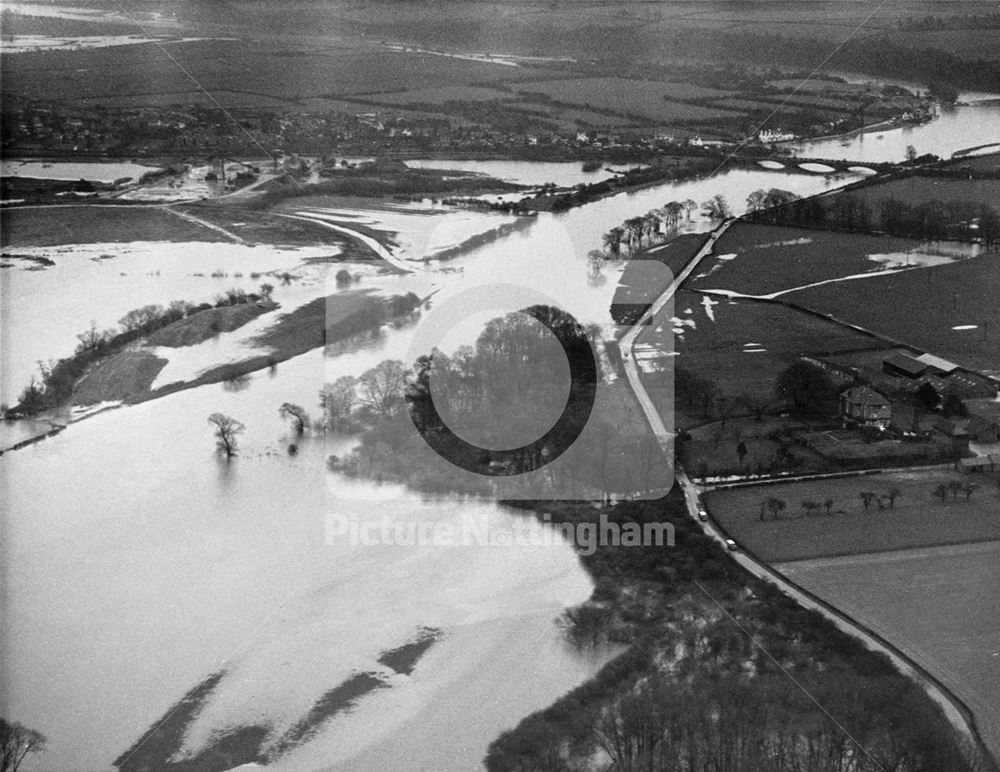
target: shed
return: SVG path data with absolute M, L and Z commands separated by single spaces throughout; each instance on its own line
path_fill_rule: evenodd
M 883 359 L 883 372 L 888 375 L 907 378 L 914 379 L 926 374 L 930 371 L 931 366 L 910 355 L 901 352 L 897 352 Z
M 917 361 L 926 365 L 941 374 L 949 374 L 960 368 L 959 366 L 949 361 L 931 354 L 926 353 L 914 358 Z

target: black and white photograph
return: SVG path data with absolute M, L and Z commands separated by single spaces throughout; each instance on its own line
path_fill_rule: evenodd
M 953 0 L 0 0 L 0 772 L 1000 772 L 1000 2 Z

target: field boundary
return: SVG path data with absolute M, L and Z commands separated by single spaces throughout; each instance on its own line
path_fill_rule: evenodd
M 984 740 L 974 714 L 965 702 L 947 685 L 925 667 L 911 658 L 908 654 L 879 633 L 799 584 L 764 561 L 753 551 L 741 546 L 742 553 L 773 580 L 778 589 L 785 591 L 789 588 L 802 596 L 847 627 L 854 629 L 848 632 L 858 638 L 870 649 L 878 650 L 895 660 L 894 664 L 902 670 L 900 664 L 912 672 L 902 674 L 914 677 L 918 684 L 934 699 L 930 692 L 934 689 L 955 708 L 966 726 L 979 754 L 990 772 L 996 772 L 1000 767 Z M 711 528 L 718 531 L 725 538 L 730 538 L 730 534 L 715 518 L 709 523 L 699 523 L 707 530 Z M 689 480 L 697 504 L 704 506 L 701 500 L 701 493 Z M 678 468 L 678 478 L 683 477 L 683 472 Z

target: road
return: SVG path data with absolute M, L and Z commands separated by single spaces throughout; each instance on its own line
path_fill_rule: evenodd
M 989 756 L 969 708 L 943 683 L 917 662 L 915 658 L 865 626 L 792 582 L 788 578 L 746 552 L 729 551 L 731 558 L 754 576 L 769 581 L 802 606 L 818 612 L 844 632 L 860 640 L 871 650 L 885 654 L 902 673 L 915 680 L 943 710 L 948 718 L 959 731 L 974 739 L 981 751 Z M 637 338 L 655 316 L 662 311 L 681 285 L 713 249 L 716 242 L 735 220 L 727 220 L 713 232 L 703 247 L 621 340 L 621 350 L 627 379 L 657 440 L 669 458 L 673 458 L 673 432 L 667 429 L 660 414 L 641 381 L 633 350 Z M 700 490 L 679 465 L 675 465 L 674 477 L 684 496 L 688 513 L 707 535 L 725 547 L 728 536 L 711 520 L 701 521 L 698 515 L 703 508 Z M 997 769 L 991 758 L 988 768 Z
M 659 413 L 642 384 L 633 351 L 636 340 L 641 333 L 672 299 L 677 289 L 691 274 L 705 257 L 713 251 L 715 243 L 735 221 L 731 219 L 725 221 L 712 232 L 705 244 L 636 323 L 622 338 L 620 344 L 626 376 L 633 391 L 657 440 L 671 459 L 673 456 L 673 432 L 667 429 Z
M 223 235 L 237 243 L 245 245 L 251 245 L 247 241 L 240 236 L 216 224 L 194 215 L 188 212 L 173 208 L 169 204 L 162 207 L 164 211 L 194 224 L 210 229 Z
M 387 248 L 377 240 L 367 235 L 346 227 L 332 223 L 322 219 L 310 217 L 300 214 L 279 214 L 283 217 L 305 221 L 351 236 L 367 246 L 387 263 L 402 273 L 414 273 L 415 269 L 412 265 L 408 265 L 397 257 Z

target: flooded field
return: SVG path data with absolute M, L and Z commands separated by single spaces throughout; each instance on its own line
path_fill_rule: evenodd
M 219 732 L 236 727 L 266 727 L 265 751 L 279 769 L 477 769 L 492 738 L 594 674 L 610 653 L 583 653 L 568 647 L 556 621 L 563 609 L 587 599 L 593 587 L 570 545 L 559 541 L 543 546 L 389 544 L 363 547 L 339 537 L 329 524 L 385 517 L 394 522 L 485 523 L 490 531 L 507 532 L 519 521 L 536 534 L 546 528 L 531 517 L 488 502 L 451 497 L 418 498 L 395 487 L 349 480 L 326 469 L 326 456 L 350 446 L 348 437 L 327 443 L 320 434 L 297 439 L 277 411 L 282 402 L 295 402 L 318 414 L 318 390 L 340 375 L 358 375 L 386 357 L 410 358 L 415 324 L 296 357 L 233 386 L 211 385 L 94 416 L 54 437 L 0 458 L 9 487 L 6 541 L 11 626 L 18 631 L 9 649 L 10 710 L 50 738 L 42 769 L 106 769 L 193 688 L 215 677 L 202 711 L 184 727 L 178 758 L 197 756 Z M 411 274 L 366 274 L 358 286 L 387 294 L 413 291 L 439 305 L 471 286 L 516 284 L 544 294 L 583 322 L 610 326 L 609 308 L 620 268 L 610 261 L 595 277 L 586 259 L 610 227 L 669 202 L 723 195 L 738 212 L 754 189 L 780 187 L 807 196 L 853 179 L 769 172 L 762 168 L 624 193 L 563 213 L 542 215 L 491 240 L 469 243 L 470 238 L 513 219 L 452 209 L 436 214 L 304 209 L 309 216 L 391 234 L 400 260 L 416 269 Z M 276 284 L 275 297 L 286 309 L 331 292 L 331 276 L 341 265 L 307 264 L 307 258 L 334 255 L 333 248 L 286 249 L 223 244 L 140 242 L 17 249 L 55 262 L 42 270 L 4 269 L 16 345 L 4 363 L 5 390 L 21 388 L 36 359 L 67 354 L 91 319 L 107 327 L 132 307 L 177 299 L 206 300 L 234 285 L 252 289 L 278 272 L 296 275 L 289 285 Z M 310 740 L 284 748 L 279 744 L 331 692 L 365 674 L 380 684 L 319 723 Z M 175 356 L 172 375 L 189 375 L 215 360 L 241 356 L 244 335 L 239 330 Z M 215 457 L 208 414 L 222 410 L 246 424 L 239 457 L 227 465 Z M 428 628 L 438 635 L 406 673 L 385 665 L 385 652 L 403 647 Z M 524 163 L 509 169 L 508 179 L 540 179 L 553 173 Z M 695 214 L 682 230 L 703 231 L 712 224 Z M 418 262 L 452 247 L 460 248 L 445 261 Z M 245 333 L 264 325 L 262 316 Z
M 364 548 L 326 538 L 327 515 L 375 516 L 402 519 L 486 520 L 499 530 L 528 515 L 508 513 L 492 504 L 439 499 L 420 505 L 387 489 L 326 474 L 323 439 L 302 442 L 298 457 L 287 456 L 288 431 L 276 409 L 285 400 L 314 406 L 324 375 L 324 357 L 317 352 L 282 364 L 276 376 L 261 373 L 240 393 L 213 386 L 91 418 L 52 440 L 3 457 L 4 473 L 19 482 L 8 499 L 9 619 L 19 633 L 8 650 L 9 671 L 17 674 L 6 696 L 11 710 L 27 722 L 50 729 L 45 769 L 104 769 L 195 684 L 222 668 L 228 675 L 187 735 L 186 746 L 196 749 L 214 729 L 264 720 L 278 732 L 301 717 L 323 693 L 357 672 L 379 669 L 379 652 L 401 645 L 426 625 L 442 630 L 442 639 L 407 679 L 397 676 L 386 689 L 326 728 L 330 736 L 287 756 L 289 765 L 308 768 L 313 753 L 345 763 L 360 753 L 410 759 L 413 748 L 400 748 L 396 731 L 405 724 L 427 741 L 420 745 L 425 758 L 456 758 L 455 770 L 477 762 L 490 739 L 524 713 L 542 707 L 600 665 L 567 649 L 553 620 L 565 606 L 585 600 L 592 588 L 569 545 L 507 550 L 490 545 L 446 548 L 411 545 Z M 217 408 L 238 417 L 248 425 L 239 459 L 229 465 L 215 459 L 206 415 Z M 450 735 L 421 730 L 473 706 L 480 708 L 461 746 Z M 509 693 L 510 671 L 527 665 L 536 675 Z
M 3 160 L 0 164 L 0 176 L 70 181 L 83 180 L 108 183 L 123 179 L 137 180 L 143 175 L 154 171 L 158 171 L 158 167 L 126 162 L 58 162 Z
M 12 344 L 3 348 L 2 401 L 12 404 L 38 368 L 37 362 L 69 356 L 78 343 L 77 337 L 94 321 L 99 329 L 113 328 L 127 311 L 149 304 L 166 304 L 173 300 L 186 300 L 193 303 L 210 302 L 232 287 L 255 292 L 264 281 L 276 285 L 276 300 L 292 307 L 322 293 L 327 279 L 325 266 L 302 266 L 306 258 L 336 255 L 336 247 L 278 249 L 273 247 L 199 242 L 181 243 L 135 241 L 131 243 L 94 244 L 36 248 L 16 248 L 15 254 L 52 260 L 54 264 L 43 268 L 29 260 L 17 260 L 15 267 L 3 269 L 3 294 L 5 334 Z M 294 272 L 300 278 L 284 287 L 274 273 Z
M 409 167 L 421 169 L 445 169 L 472 172 L 518 184 L 538 186 L 551 182 L 561 187 L 567 187 L 579 184 L 590 184 L 614 177 L 616 173 L 603 166 L 592 171 L 584 171 L 582 162 L 529 162 L 494 160 L 481 161 L 473 160 L 436 160 L 411 160 L 406 162 Z M 617 171 L 625 171 L 628 167 L 622 167 Z

